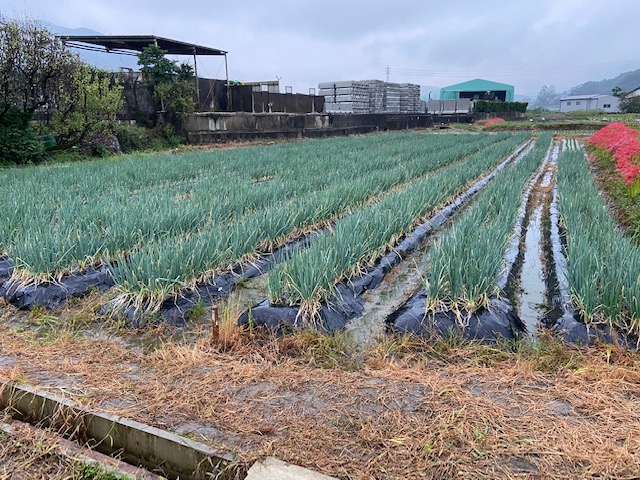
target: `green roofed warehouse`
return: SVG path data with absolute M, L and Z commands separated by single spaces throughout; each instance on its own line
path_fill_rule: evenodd
M 442 88 L 440 91 L 440 100 L 455 100 L 467 98 L 471 100 L 485 100 L 509 102 L 513 102 L 515 98 L 515 88 L 511 85 L 480 79 L 472 80 Z

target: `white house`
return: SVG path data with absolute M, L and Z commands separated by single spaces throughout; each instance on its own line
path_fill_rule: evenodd
M 579 95 L 560 98 L 560 112 L 569 112 L 583 110 L 599 110 L 608 113 L 620 113 L 619 104 L 620 100 L 617 96 L 609 95 L 594 94 L 590 95 Z
M 640 87 L 639 87 L 632 90 L 625 95 L 626 98 L 628 98 L 640 96 Z

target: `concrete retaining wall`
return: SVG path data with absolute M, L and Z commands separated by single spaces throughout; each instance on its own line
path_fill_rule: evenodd
M 433 123 L 433 116 L 425 114 L 293 114 L 275 113 L 267 114 L 205 112 L 189 114 L 185 121 L 185 128 L 190 143 L 202 144 L 228 140 L 267 138 L 314 138 L 377 131 L 396 130 L 431 127 Z

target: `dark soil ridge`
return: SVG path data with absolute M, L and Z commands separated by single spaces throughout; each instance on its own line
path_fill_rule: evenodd
M 0 286 L 5 282 L 10 279 L 13 273 L 14 267 L 13 261 L 11 259 L 4 257 L 0 257 Z
M 242 313 L 238 319 L 238 324 L 247 327 L 263 327 L 275 331 L 311 326 L 324 333 L 331 333 L 344 329 L 348 321 L 363 314 L 364 302 L 362 296 L 365 291 L 374 289 L 382 283 L 386 275 L 407 256 L 417 249 L 431 234 L 443 225 L 469 202 L 476 194 L 487 186 L 499 172 L 512 163 L 520 159 L 534 143 L 530 140 L 518 148 L 492 171 L 477 181 L 454 200 L 402 238 L 387 254 L 382 257 L 362 275 L 338 283 L 332 296 L 322 304 L 315 318 L 309 319 L 302 314 L 299 306 L 286 306 L 273 304 L 267 299 Z
M 37 307 L 44 307 L 51 310 L 61 306 L 71 298 L 78 298 L 84 296 L 93 290 L 107 290 L 115 285 L 106 265 L 92 267 L 66 275 L 55 282 L 27 283 L 18 278 L 13 278 L 14 268 L 13 260 L 5 259 L 0 260 L 0 297 L 4 298 L 7 302 L 22 310 L 31 310 Z

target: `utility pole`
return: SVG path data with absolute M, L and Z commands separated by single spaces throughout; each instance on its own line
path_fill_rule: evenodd
M 390 68 L 388 64 L 385 70 L 386 72 L 386 81 L 387 83 L 390 82 Z

